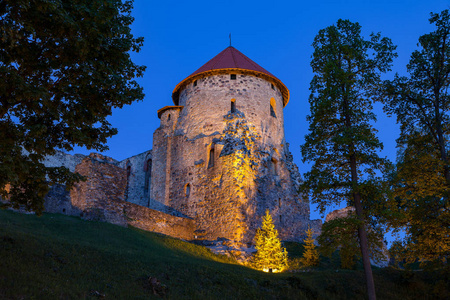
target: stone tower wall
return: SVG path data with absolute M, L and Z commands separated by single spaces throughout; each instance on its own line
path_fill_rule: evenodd
M 184 88 L 180 94 L 180 105 L 184 106 L 180 116 L 179 124 L 176 129 L 182 129 L 188 139 L 192 139 L 199 135 L 210 135 L 215 132 L 222 132 L 225 128 L 225 122 L 223 122 L 223 116 L 230 112 L 231 106 L 231 99 L 235 99 L 236 109 L 244 114 L 249 122 L 254 125 L 261 136 L 261 143 L 265 144 L 269 144 L 275 147 L 280 151 L 284 142 L 284 129 L 283 102 L 281 93 L 275 85 L 272 89 L 272 84 L 264 79 L 249 75 L 237 74 L 235 80 L 230 79 L 230 74 L 209 76 L 198 80 L 195 87 L 193 82 Z M 276 117 L 272 117 L 270 113 L 270 99 L 274 97 L 275 105 Z
M 161 127 L 155 131 L 153 143 L 153 158 L 159 167 L 155 166 L 152 185 L 152 200 L 171 208 L 178 213 L 195 219 L 197 238 L 215 239 L 221 237 L 231 239 L 241 244 L 252 242 L 256 228 L 260 226 L 262 216 L 268 208 L 283 239 L 292 239 L 303 236 L 309 222 L 309 203 L 306 197 L 298 194 L 297 187 L 301 178 L 289 152 L 284 136 L 283 103 L 280 91 L 269 82 L 254 76 L 238 74 L 236 80 L 232 80 L 229 74 L 209 76 L 190 84 L 181 91 L 179 104 L 183 107 L 178 116 L 170 108 L 161 114 Z M 236 111 L 231 112 L 231 102 L 234 98 Z M 271 113 L 271 97 L 274 104 L 275 117 Z
M 163 211 L 168 206 L 169 200 L 169 190 L 171 178 L 172 151 L 171 150 L 174 146 L 176 149 L 176 142 L 174 145 L 175 131 L 177 127 L 180 113 L 180 109 L 167 109 L 162 113 L 160 127 L 156 129 L 153 135 L 153 145 L 152 156 L 153 160 L 152 173 L 152 178 L 150 194 L 150 208 L 159 209 Z

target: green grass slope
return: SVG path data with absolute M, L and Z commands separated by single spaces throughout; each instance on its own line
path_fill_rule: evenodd
M 132 228 L 124 228 L 104 223 L 83 221 L 77 218 L 54 214 L 45 214 L 41 217 L 0 210 L 0 299 L 157 299 L 161 298 L 174 299 L 365 299 L 365 288 L 362 270 L 350 271 L 322 268 L 308 272 L 273 274 L 262 273 L 236 264 L 229 258 L 212 254 L 208 249 L 168 237 Z M 441 273 L 406 272 L 389 270 L 375 270 L 375 281 L 379 299 L 447 299 L 449 280 Z M 148 277 L 156 278 L 164 287 L 153 289 Z M 296 248 L 291 243 L 288 248 Z

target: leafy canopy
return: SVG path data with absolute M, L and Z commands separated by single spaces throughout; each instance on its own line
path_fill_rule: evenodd
M 281 272 L 288 267 L 288 258 L 286 249 L 282 247 L 280 239 L 278 237 L 278 232 L 275 228 L 272 218 L 268 210 L 267 209 L 261 227 L 257 229 L 257 232 L 255 236 L 255 246 L 257 251 L 252 258 L 252 263 L 255 268 L 267 272 Z
M 110 0 L 6 0 L 0 2 L 0 104 L 0 195 L 9 198 L 16 206 L 23 205 L 40 213 L 43 208 L 43 198 L 48 190 L 48 182 L 70 184 L 79 178 L 66 168 L 46 168 L 41 162 L 44 156 L 54 154 L 56 149 L 70 151 L 76 145 L 100 151 L 107 149 L 106 140 L 117 132 L 106 119 L 114 109 L 144 98 L 143 90 L 133 78 L 142 76 L 145 67 L 134 64 L 130 58 L 130 51 L 139 51 L 143 38 L 134 38 L 130 31 L 132 1 Z
M 402 252 L 408 261 L 413 262 L 418 258 L 422 261 L 445 261 L 450 256 L 450 163 L 449 159 L 450 149 L 450 96 L 448 92 L 450 84 L 450 15 L 447 9 L 438 14 L 431 13 L 430 23 L 436 26 L 435 31 L 421 36 L 418 41 L 420 49 L 413 52 L 407 67 L 409 77 L 396 75 L 394 80 L 385 82 L 384 108 L 388 113 L 396 116 L 401 130 L 397 143 L 399 150 L 396 168 L 391 177 L 394 196 L 397 202 L 398 213 L 394 215 L 393 224 L 407 229 L 406 239 L 396 244 L 397 248 L 401 245 L 405 247 Z

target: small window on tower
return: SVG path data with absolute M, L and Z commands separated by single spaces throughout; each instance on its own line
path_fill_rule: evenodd
M 195 80 L 193 84 L 194 87 L 198 86 L 197 85 L 197 80 Z
M 236 111 L 236 101 L 235 99 L 231 99 L 231 113 L 235 113 Z
M 189 197 L 190 195 L 190 190 L 191 192 L 190 188 L 191 190 L 190 185 L 188 182 L 185 186 L 185 193 L 186 197 Z
M 273 84 L 271 84 L 271 87 L 274 91 L 275 89 L 275 88 Z
M 236 80 L 236 74 L 231 74 L 230 77 L 231 80 Z
M 214 147 L 212 146 L 209 153 L 209 157 L 208 168 L 214 167 Z
M 276 103 L 274 98 L 272 97 L 270 100 L 270 114 L 271 116 L 276 118 Z
M 170 121 L 171 119 L 171 115 L 169 113 L 168 116 L 167 120 Z

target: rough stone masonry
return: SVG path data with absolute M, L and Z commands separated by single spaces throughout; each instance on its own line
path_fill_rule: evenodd
M 95 153 L 85 158 L 78 156 L 72 157 L 59 153 L 59 161 L 69 166 L 76 165 L 75 170 L 88 179 L 76 185 L 69 194 L 56 186 L 47 198 L 46 207 L 48 211 L 79 215 L 89 219 L 96 219 L 123 225 L 127 224 L 189 240 L 199 239 L 209 240 L 226 239 L 238 246 L 250 246 L 266 210 L 269 210 L 282 239 L 300 241 L 309 225 L 317 235 L 320 230 L 321 220 L 309 220 L 310 210 L 309 201 L 306 195 L 299 194 L 298 187 L 302 180 L 285 138 L 283 110 L 289 100 L 289 91 L 281 81 L 234 48 L 228 47 L 176 86 L 172 97 L 175 105 L 159 109 L 160 127 L 153 132 L 153 149 L 119 162 Z M 55 158 L 48 158 L 49 163 L 55 164 Z

